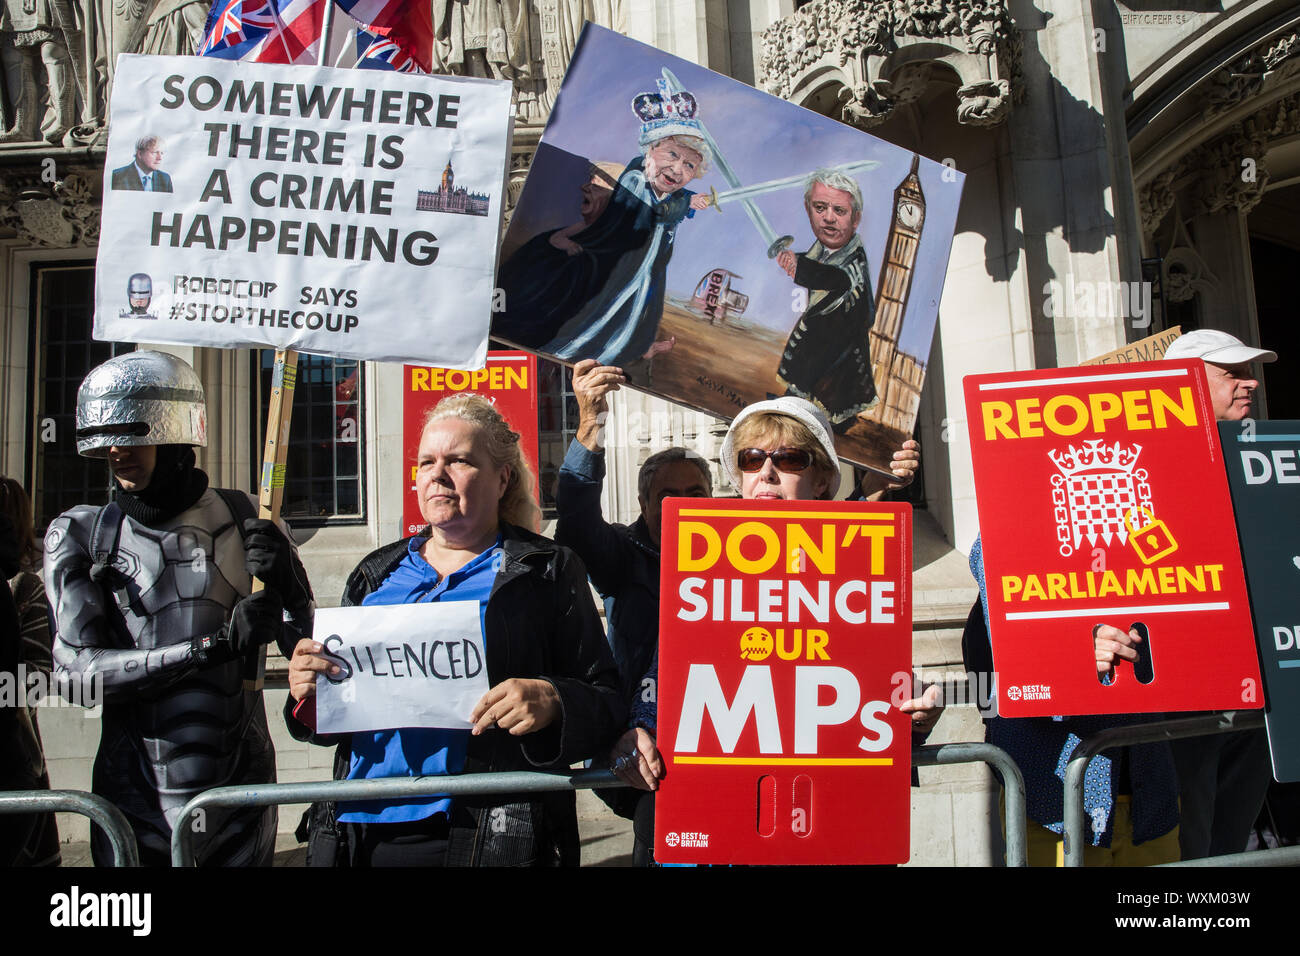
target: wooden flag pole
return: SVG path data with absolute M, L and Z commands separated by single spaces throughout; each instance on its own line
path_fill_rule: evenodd
M 259 518 L 274 521 L 279 520 L 283 499 L 286 468 L 286 459 L 298 365 L 298 353 L 294 350 L 276 350 L 273 368 L 272 385 L 266 426 L 259 485 Z M 246 690 L 261 690 L 264 685 L 266 648 L 263 644 L 256 657 L 247 659 L 244 674 L 244 685 Z M 263 582 L 254 578 L 252 589 L 254 593 L 263 589 Z
M 277 349 L 273 365 L 272 386 L 266 425 L 259 485 L 259 518 L 278 522 L 282 506 L 286 471 L 286 460 L 298 366 L 298 351 L 290 349 Z M 264 687 L 266 647 L 262 645 L 256 657 L 245 662 L 244 689 L 260 690 Z M 329 35 L 332 28 L 333 2 L 324 6 L 321 35 L 319 41 L 317 65 L 326 65 L 328 61 Z M 256 594 L 265 585 L 255 578 L 251 588 Z

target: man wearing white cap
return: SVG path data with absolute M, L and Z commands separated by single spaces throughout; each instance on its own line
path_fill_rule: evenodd
M 1232 733 L 1172 740 L 1173 756 L 1179 779 L 1180 805 L 1180 844 L 1182 859 L 1188 860 L 1243 851 L 1271 779 L 1267 740 L 1263 728 Z M 1176 339 L 1165 352 L 1164 359 L 1200 358 L 1204 363 L 1213 408 L 1217 421 L 1243 421 L 1254 412 L 1253 395 L 1259 384 L 1252 367 L 1255 362 L 1274 362 L 1278 356 L 1272 351 L 1250 347 L 1228 333 L 1209 328 L 1189 332 Z M 1134 662 L 1138 655 L 1133 643 L 1140 642 L 1138 634 L 1103 625 L 1095 636 L 1099 672 L 1104 674 L 1124 660 Z
M 1203 360 L 1216 417 L 1220 421 L 1239 421 L 1251 416 L 1253 394 L 1260 382 L 1253 375 L 1252 362 L 1276 362 L 1277 356 L 1275 352 L 1248 346 L 1233 336 L 1221 331 L 1210 329 L 1190 331 L 1176 339 L 1165 352 L 1165 359 L 1199 358 Z

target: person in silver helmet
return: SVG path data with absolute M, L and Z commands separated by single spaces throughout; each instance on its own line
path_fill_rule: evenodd
M 115 483 L 115 500 L 103 507 L 77 506 L 51 522 L 45 540 L 45 577 L 57 631 L 53 651 L 56 675 L 65 687 L 74 682 L 103 701 L 102 737 L 93 772 L 93 791 L 115 803 L 132 823 L 143 864 L 169 865 L 171 828 L 182 807 L 197 793 L 218 786 L 273 782 L 276 760 L 267 727 L 261 690 L 244 676 L 254 671 L 261 648 L 275 640 L 286 654 L 310 631 L 314 603 L 306 576 L 285 533 L 273 522 L 258 520 L 250 497 L 240 492 L 209 488 L 207 476 L 196 467 L 193 446 L 206 446 L 206 407 L 201 383 L 190 365 L 164 352 L 138 351 L 112 358 L 89 373 L 79 389 L 76 416 L 78 450 L 84 457 L 107 458 Z M 274 807 L 209 811 L 194 841 L 202 865 L 270 865 L 278 820 Z M 96 828 L 91 849 L 97 865 L 109 859 L 108 843 Z M 266 589 L 251 595 L 253 575 Z

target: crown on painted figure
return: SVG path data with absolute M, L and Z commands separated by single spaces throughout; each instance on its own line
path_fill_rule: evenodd
M 698 118 L 698 104 L 696 98 L 688 91 L 671 92 L 666 81 L 661 79 L 657 81 L 658 92 L 644 92 L 637 95 L 632 102 L 633 110 L 642 123 L 639 139 L 640 145 L 645 146 L 671 136 L 680 135 L 702 137 L 703 128 Z

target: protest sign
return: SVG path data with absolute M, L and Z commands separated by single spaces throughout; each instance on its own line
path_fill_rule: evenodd
M 1157 334 L 1084 361 L 1079 364 L 1083 366 L 1110 364 L 1121 364 L 1157 360 L 1162 359 L 1167 348 L 1182 334 L 1180 326 L 1175 326 Z
M 1257 421 L 1251 420 L 1218 423 L 1244 562 L 1264 683 L 1267 726 L 1274 778 L 1281 782 L 1300 782 L 1300 607 L 1295 597 L 1300 587 L 1300 421 Z
M 519 433 L 523 456 L 533 470 L 535 487 L 540 477 L 538 466 L 538 401 L 536 356 L 521 352 L 493 351 L 488 353 L 486 366 L 473 371 L 453 370 L 445 368 L 407 365 L 404 371 L 404 444 L 409 478 L 403 498 L 403 536 L 414 534 L 427 524 L 421 513 L 415 492 L 416 464 L 422 425 L 427 414 L 444 398 L 460 392 L 473 392 L 489 398 L 513 430 Z
M 423 361 L 458 368 L 480 368 L 485 355 L 511 118 L 510 83 L 450 77 L 239 62 L 212 58 L 121 56 L 116 69 L 96 280 L 95 338 L 221 347 L 266 346 L 361 359 Z
M 493 337 L 572 364 L 587 357 L 623 367 L 632 386 L 729 420 L 750 402 L 787 392 L 818 402 L 835 424 L 838 455 L 887 474 L 892 453 L 910 435 L 917 413 L 964 177 L 961 173 L 841 123 L 589 23 L 581 36 L 532 165 L 502 249 L 498 279 L 503 307 L 493 316 Z
M 1074 368 L 967 376 L 965 392 L 981 531 L 999 714 L 1008 717 L 1257 708 L 1263 706 L 1245 584 L 1203 362 L 1184 360 L 1129 364 L 1122 370 Z M 1092 630 L 1100 623 L 1140 633 L 1138 662 L 1120 664 L 1108 685 L 1099 678 Z
M 897 708 L 911 697 L 911 508 L 904 504 L 668 499 L 663 511 L 657 741 L 668 771 L 656 799 L 655 856 L 661 862 L 766 864 L 899 863 L 909 858 L 910 719 Z
M 478 601 L 448 601 L 402 605 L 317 609 L 314 624 L 315 639 L 323 646 L 323 654 L 341 668 L 338 675 L 317 675 L 317 726 L 320 733 L 359 732 L 407 727 L 469 729 L 472 725 L 468 718 L 475 704 L 489 689 Z

